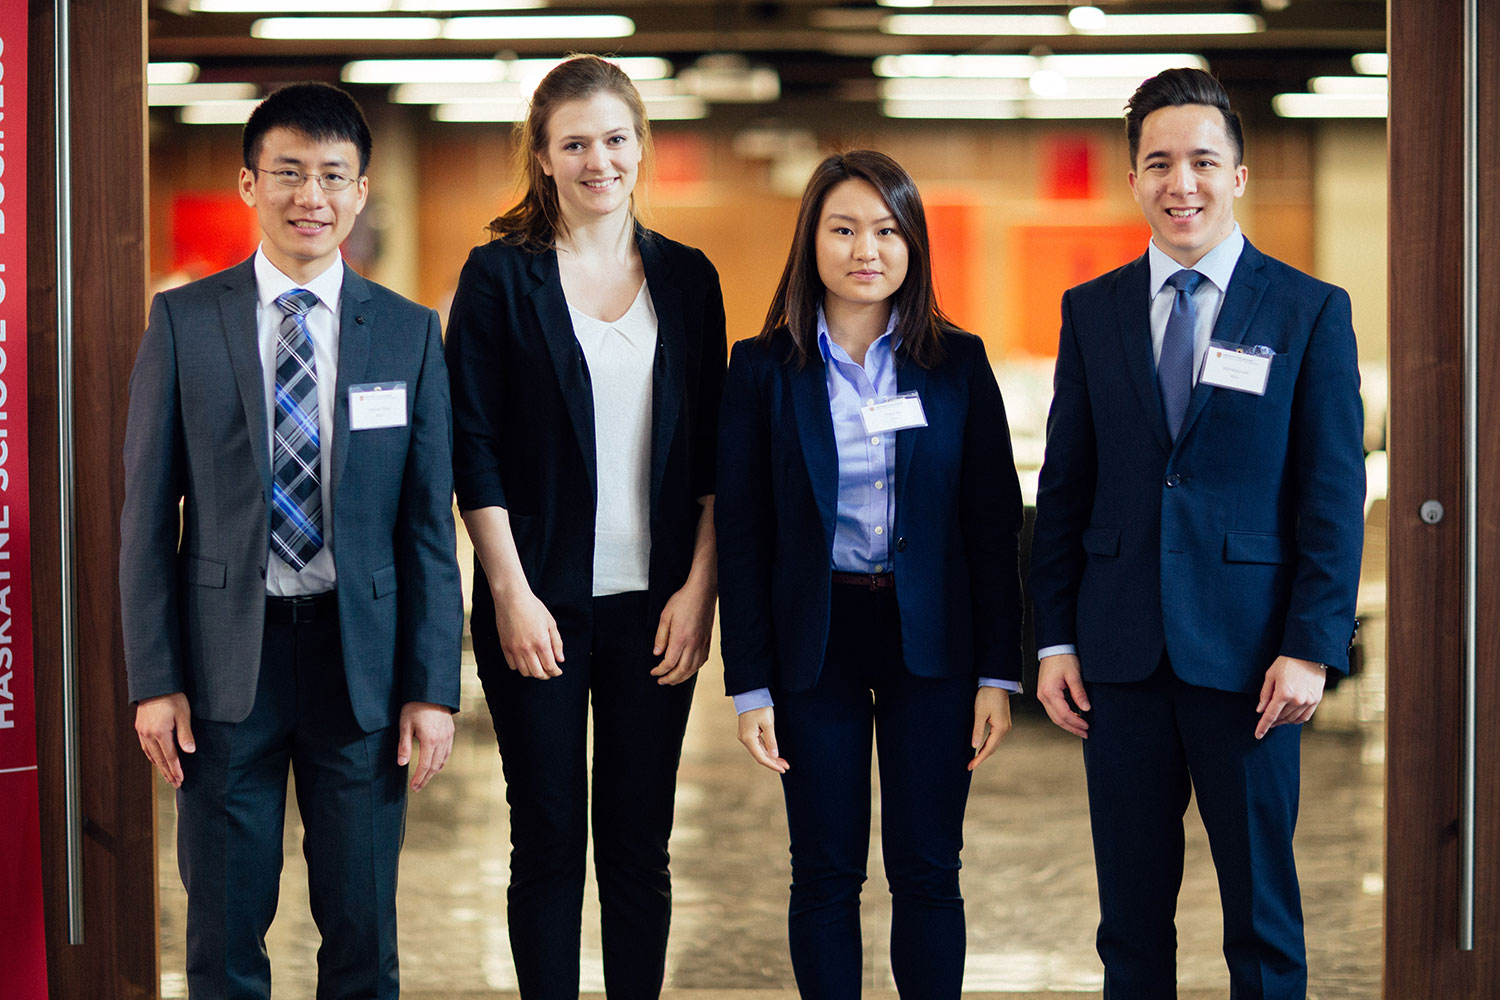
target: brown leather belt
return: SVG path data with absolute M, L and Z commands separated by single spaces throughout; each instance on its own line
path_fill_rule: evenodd
M 267 595 L 266 621 L 279 624 L 304 624 L 316 621 L 336 620 L 338 614 L 336 591 L 327 591 L 319 594 L 287 597 Z
M 879 591 L 894 588 L 894 576 L 891 572 L 876 574 L 855 573 L 836 571 L 832 571 L 832 583 L 858 587 L 872 591 Z

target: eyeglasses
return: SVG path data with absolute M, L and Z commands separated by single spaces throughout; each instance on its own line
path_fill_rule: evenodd
M 279 184 L 289 188 L 301 188 L 309 178 L 314 179 L 324 192 L 340 192 L 347 189 L 356 182 L 357 178 L 337 173 L 312 174 L 291 168 L 280 168 L 273 170 L 265 170 L 258 168 L 251 168 L 256 173 L 267 173 Z

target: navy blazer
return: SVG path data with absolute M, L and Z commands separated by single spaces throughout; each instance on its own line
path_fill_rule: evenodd
M 798 691 L 813 687 L 822 668 L 827 644 L 838 481 L 838 460 L 824 365 L 819 358 L 797 368 L 788 331 L 782 329 L 768 342 L 744 340 L 733 347 L 721 416 L 719 487 L 715 510 L 718 546 L 722 650 L 728 694 L 763 688 Z M 945 336 L 946 359 L 926 370 L 897 353 L 897 390 L 919 392 L 929 426 L 897 432 L 895 517 L 892 561 L 906 668 L 925 677 L 981 676 L 1020 681 L 1021 611 L 1017 549 L 1022 507 L 1002 398 L 980 339 L 954 330 Z
M 1199 384 L 1195 386 L 1177 442 L 1170 440 L 1156 379 L 1149 323 L 1149 268 L 1147 256 L 1065 293 L 1055 385 L 1038 496 L 1030 575 L 1038 647 L 1075 643 L 1085 680 L 1129 682 L 1151 675 L 1166 650 L 1175 672 L 1190 684 L 1231 691 L 1258 691 L 1272 662 L 1280 653 L 1346 671 L 1361 556 L 1365 487 L 1356 347 L 1348 295 L 1257 251 L 1247 242 L 1235 269 L 1212 338 L 1275 351 L 1264 396 Z
M 460 510 L 505 507 L 528 583 L 567 635 L 591 627 L 594 533 L 597 488 L 593 393 L 583 353 L 575 337 L 554 250 L 537 253 L 496 241 L 474 248 L 463 269 L 450 313 L 446 349 L 453 390 L 455 484 Z M 651 424 L 649 614 L 654 618 L 686 580 L 692 561 L 702 497 L 714 494 L 715 449 L 726 352 L 724 309 L 717 272 L 701 252 L 639 227 L 635 236 L 658 321 Z M 472 630 L 477 648 L 498 651 L 490 586 L 476 557 Z
M 131 379 L 124 454 L 125 480 L 119 575 L 130 700 L 185 691 L 196 717 L 225 722 L 244 721 L 255 702 L 265 616 L 271 477 L 266 397 L 256 323 L 256 285 L 252 260 L 156 296 Z M 447 383 L 437 314 L 359 276 L 346 263 L 341 294 L 338 359 L 330 456 L 334 554 L 343 663 L 355 718 L 366 732 L 392 725 L 405 702 L 430 702 L 457 710 L 462 612 L 452 513 L 451 430 Z M 407 416 L 404 426 L 350 432 L 347 390 L 355 383 L 405 381 Z

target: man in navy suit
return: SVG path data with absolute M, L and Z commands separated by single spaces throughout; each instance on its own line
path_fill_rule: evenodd
M 1101 909 L 1097 946 L 1105 967 L 1105 998 L 1157 1000 L 1175 995 L 1175 907 L 1183 870 L 1183 815 L 1193 793 L 1207 829 L 1219 879 L 1232 995 L 1240 999 L 1305 997 L 1307 976 L 1300 901 L 1292 848 L 1298 798 L 1300 725 L 1314 715 L 1329 670 L 1346 671 L 1362 542 L 1362 411 L 1348 295 L 1255 250 L 1236 225 L 1233 206 L 1247 184 L 1240 123 L 1218 81 L 1199 70 L 1170 70 L 1140 85 L 1125 116 L 1132 164 L 1128 182 L 1154 234 L 1144 257 L 1066 292 L 1045 459 L 1039 486 L 1031 574 L 1041 666 L 1037 693 L 1055 724 L 1083 739 Z
M 277 905 L 288 771 L 296 776 L 312 913 L 323 937 L 318 954 L 319 1000 L 398 996 L 395 909 L 397 862 L 404 828 L 406 764 L 416 758 L 409 786 L 418 790 L 441 768 L 451 749 L 458 695 L 461 604 L 452 513 L 451 428 L 447 380 L 437 315 L 347 269 L 339 249 L 366 202 L 371 135 L 357 104 L 340 89 L 301 83 L 274 92 L 256 108 L 245 127 L 238 193 L 255 210 L 264 238 L 255 256 L 232 268 L 157 296 L 130 382 L 120 569 L 125 653 L 138 736 L 145 753 L 177 791 L 179 865 L 187 893 L 187 979 L 191 998 L 269 998 L 271 986 L 264 939 Z

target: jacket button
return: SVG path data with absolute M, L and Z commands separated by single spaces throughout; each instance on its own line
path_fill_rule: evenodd
M 905 552 L 907 545 L 907 540 L 903 537 L 898 539 L 896 545 L 896 550 L 899 552 Z
M 1166 478 L 1165 483 L 1167 487 L 1176 487 L 1181 481 L 1180 475 L 1176 473 L 1171 473 Z

